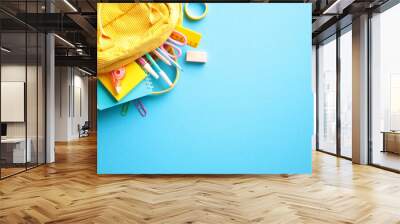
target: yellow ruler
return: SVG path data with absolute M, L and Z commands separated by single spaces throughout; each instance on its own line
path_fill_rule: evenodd
M 187 45 L 188 45 L 192 47 L 197 48 L 197 47 L 199 44 L 202 36 L 201 33 L 199 33 L 188 28 L 178 25 L 175 30 L 180 32 L 186 36 L 187 40 Z M 172 33 L 171 36 L 172 38 L 181 42 L 183 42 L 183 37 L 180 36 L 176 34 Z

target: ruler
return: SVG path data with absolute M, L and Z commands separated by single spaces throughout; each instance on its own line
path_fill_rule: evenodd
M 197 47 L 200 42 L 202 36 L 201 33 L 199 33 L 188 28 L 178 25 L 175 29 L 175 30 L 180 32 L 186 36 L 187 40 L 187 45 L 191 46 L 192 47 L 197 48 Z M 181 42 L 183 42 L 183 37 L 180 36 L 176 34 L 172 33 L 171 36 L 172 38 Z

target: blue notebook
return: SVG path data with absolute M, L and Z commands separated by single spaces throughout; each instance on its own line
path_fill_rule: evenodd
M 119 101 L 115 100 L 115 99 L 102 84 L 98 80 L 97 87 L 97 109 L 99 110 L 103 110 L 109 108 L 126 103 L 127 102 L 140 98 L 150 94 L 153 92 L 153 84 L 150 77 L 148 75 L 144 80 L 139 83 L 135 88 L 131 90 L 132 91 Z

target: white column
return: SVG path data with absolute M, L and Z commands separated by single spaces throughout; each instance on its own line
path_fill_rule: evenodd
M 47 63 L 46 72 L 46 104 L 47 105 L 46 110 L 46 116 L 47 114 L 46 121 L 46 147 L 47 145 L 46 152 L 46 163 L 51 163 L 55 161 L 55 147 L 54 143 L 55 127 L 55 52 L 54 34 L 47 34 L 46 39 L 46 59 Z
M 365 14 L 353 20 L 352 29 L 352 41 L 353 51 L 352 62 L 353 66 L 352 92 L 353 97 L 352 102 L 352 159 L 354 163 L 361 164 L 368 164 L 368 15 Z

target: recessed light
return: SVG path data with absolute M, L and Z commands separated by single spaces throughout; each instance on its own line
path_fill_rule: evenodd
M 78 11 L 68 0 L 64 0 L 64 3 L 68 5 L 73 11 L 78 12 Z
M 3 51 L 7 53 L 10 53 L 12 51 L 6 48 L 2 47 L 0 48 L 2 52 Z
M 58 38 L 58 39 L 62 41 L 68 45 L 74 48 L 75 48 L 75 45 L 74 45 L 70 42 L 60 36 L 56 34 L 53 35 Z

